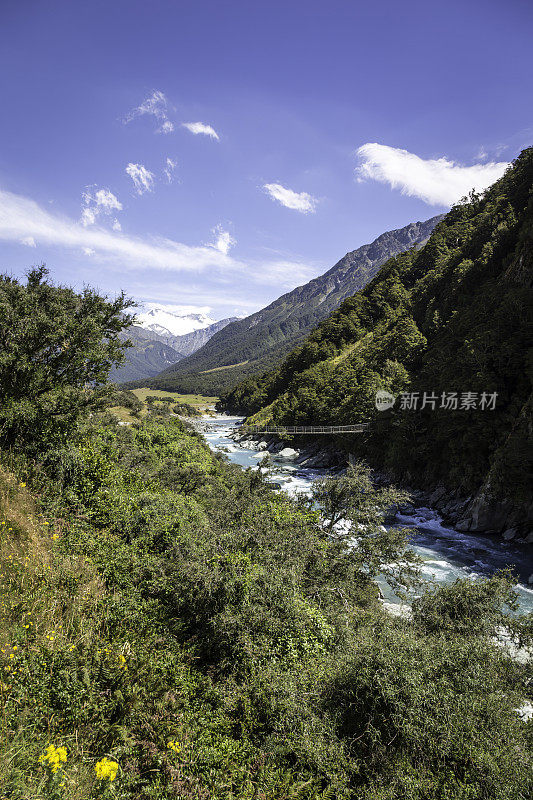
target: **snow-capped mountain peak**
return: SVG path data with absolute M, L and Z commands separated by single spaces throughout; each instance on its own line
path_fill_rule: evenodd
M 166 335 L 179 336 L 206 328 L 213 324 L 214 320 L 208 317 L 205 313 L 199 312 L 195 312 L 182 314 L 160 307 L 155 306 L 136 315 L 137 319 L 137 324 L 162 336 Z

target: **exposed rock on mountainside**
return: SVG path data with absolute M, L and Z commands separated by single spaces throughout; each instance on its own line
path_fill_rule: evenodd
M 126 359 L 123 365 L 114 369 L 110 372 L 109 379 L 112 383 L 119 383 L 150 378 L 171 364 L 185 356 L 161 340 L 156 333 L 135 325 L 121 335 L 122 339 L 131 341 L 135 344 L 126 351 Z
M 205 394 L 215 395 L 229 388 L 245 376 L 263 371 L 278 361 L 346 298 L 351 296 L 365 285 L 388 258 L 425 242 L 442 215 L 423 222 L 412 223 L 400 229 L 384 233 L 374 241 L 347 254 L 325 274 L 282 296 L 265 308 L 241 320 L 235 321 L 214 335 L 205 346 L 183 361 L 171 366 L 149 384 L 153 388 L 184 391 L 200 391 Z M 178 350 L 185 352 L 181 344 L 175 343 Z
M 214 322 L 205 328 L 198 329 L 186 334 L 174 337 L 172 346 L 185 356 L 191 355 L 207 343 L 213 336 L 224 328 L 238 319 L 237 317 L 232 317 Z
M 528 539 L 533 523 L 532 487 L 533 483 L 533 148 L 525 149 L 504 176 L 482 195 L 471 194 L 470 202 L 456 205 L 435 229 L 425 247 L 390 259 L 366 288 L 347 300 L 270 374 L 246 381 L 222 398 L 221 409 L 250 415 L 257 412 L 254 422 L 274 421 L 278 425 L 320 425 L 371 422 L 365 437 L 346 437 L 337 443 L 412 486 L 429 489 L 440 485 L 447 497 L 471 498 L 461 511 L 459 526 L 461 530 L 507 532 L 507 538 Z M 377 411 L 375 398 L 379 388 L 397 397 L 392 409 Z
M 180 335 L 176 335 L 162 325 L 160 321 L 167 321 L 168 313 L 156 315 L 149 312 L 145 315 L 140 315 L 148 327 L 137 325 L 133 326 L 121 337 L 135 342 L 135 346 L 126 351 L 126 361 L 124 365 L 112 371 L 109 379 L 115 383 L 122 383 L 140 381 L 144 383 L 146 379 L 153 377 L 166 368 L 194 352 L 208 341 L 215 333 L 237 318 L 227 318 L 190 331 Z M 175 321 L 170 320 L 169 324 L 175 331 L 194 324 L 203 324 L 207 318 L 203 315 L 187 315 L 187 319 L 173 315 L 169 315 L 176 317 Z

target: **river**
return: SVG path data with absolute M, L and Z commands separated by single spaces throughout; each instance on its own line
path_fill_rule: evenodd
M 423 577 L 441 584 L 450 583 L 459 578 L 488 576 L 497 570 L 509 566 L 513 568 L 518 580 L 517 589 L 521 613 L 533 611 L 533 586 L 528 586 L 528 579 L 533 573 L 533 553 L 496 537 L 474 534 L 462 533 L 444 525 L 441 518 L 433 509 L 419 508 L 411 516 L 397 514 L 397 524 L 412 527 L 416 532 L 411 544 L 422 560 L 421 570 Z M 224 452 L 230 461 L 244 468 L 258 468 L 258 463 L 266 453 L 236 444 L 230 435 L 243 420 L 239 417 L 218 416 L 204 418 L 200 431 L 213 451 Z M 327 474 L 327 470 L 314 470 L 277 458 L 271 455 L 270 479 L 282 485 L 281 490 L 292 496 L 301 491 L 309 493 L 312 483 L 317 477 Z M 388 602 L 397 603 L 397 598 L 385 582 L 380 582 L 383 595 Z

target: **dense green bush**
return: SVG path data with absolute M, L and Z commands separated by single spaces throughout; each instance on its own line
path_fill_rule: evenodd
M 99 407 L 111 390 L 106 384 L 110 368 L 123 359 L 124 344 L 119 338 L 120 332 L 131 324 L 133 317 L 123 312 L 133 304 L 122 293 L 113 302 L 86 287 L 80 295 L 67 287 L 53 285 L 48 279 L 48 270 L 43 266 L 29 270 L 26 285 L 7 275 L 0 275 L 0 437 L 0 445 L 7 447 L 16 445 L 44 452 L 53 441 L 64 440 L 82 416 Z
M 533 337 L 533 196 L 533 147 L 521 153 L 505 175 L 482 195 L 475 195 L 454 207 L 436 227 L 424 247 L 410 250 L 386 262 L 371 282 L 355 296 L 347 300 L 310 334 L 304 343 L 267 374 L 248 379 L 220 398 L 220 409 L 248 415 L 261 411 L 261 421 L 268 419 L 279 425 L 339 425 L 365 421 L 371 423 L 366 436 L 346 437 L 338 444 L 411 485 L 433 487 L 439 483 L 470 495 L 485 485 L 498 500 L 517 504 L 527 519 L 533 466 L 532 417 L 533 378 L 531 352 Z M 389 411 L 376 411 L 374 400 L 377 389 L 387 390 L 397 397 L 402 393 L 418 392 L 417 411 L 402 409 L 400 398 Z M 476 393 L 477 408 L 442 408 L 441 393 Z M 483 393 L 498 394 L 495 409 L 484 409 L 478 404 Z M 422 408 L 424 393 L 437 398 L 436 405 Z

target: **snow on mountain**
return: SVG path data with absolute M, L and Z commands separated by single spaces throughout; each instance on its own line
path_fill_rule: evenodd
M 137 319 L 137 324 L 162 336 L 172 335 L 173 336 L 181 336 L 195 331 L 204 329 L 216 322 L 203 313 L 192 313 L 180 314 L 161 307 L 154 306 L 136 315 Z

